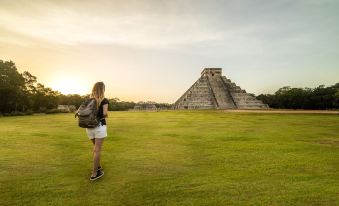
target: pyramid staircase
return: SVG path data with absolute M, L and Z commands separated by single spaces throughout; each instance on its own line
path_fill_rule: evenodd
M 223 79 L 220 78 L 220 76 L 208 76 L 207 79 L 208 77 L 209 84 L 214 95 L 217 103 L 216 107 L 220 109 L 235 109 L 236 107 L 232 97 L 228 90 L 225 86 Z

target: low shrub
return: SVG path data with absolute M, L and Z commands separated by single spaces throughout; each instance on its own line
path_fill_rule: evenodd
M 29 110 L 25 112 L 25 115 L 33 115 L 35 113 L 31 110 Z
M 49 109 L 48 111 L 47 109 L 45 113 L 48 114 L 63 113 L 68 113 L 70 112 L 66 110 L 56 109 Z
M 28 115 L 24 112 L 14 111 L 15 112 L 7 113 L 0 113 L 0 116 L 21 116 Z
M 10 116 L 23 116 L 26 114 L 23 112 L 15 111 L 11 113 Z

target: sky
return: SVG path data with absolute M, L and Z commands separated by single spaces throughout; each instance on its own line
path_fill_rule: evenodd
M 106 96 L 128 101 L 152 101 L 173 103 L 198 79 L 203 68 L 208 67 L 223 68 L 223 74 L 248 92 L 256 94 L 271 93 L 284 86 L 301 87 L 315 87 L 322 84 L 329 86 L 339 82 L 339 0 L 282 0 L 278 1 L 244 0 L 204 0 L 129 0 L 113 1 L 99 0 L 95 1 L 33 0 L 0 0 L 0 59 L 15 62 L 19 72 L 27 71 L 38 77 L 38 81 L 63 93 L 71 93 L 88 94 L 96 81 L 103 81 L 106 85 Z

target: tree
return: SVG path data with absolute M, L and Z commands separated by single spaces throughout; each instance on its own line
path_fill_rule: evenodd
M 54 91 L 50 88 L 44 86 L 43 84 L 37 83 L 37 85 L 35 89 L 35 92 L 33 96 L 33 110 L 38 111 L 44 111 L 47 109 L 49 109 L 56 108 L 58 104 L 58 96 L 62 95 L 59 92 L 55 91 Z
M 31 109 L 33 104 L 33 97 L 36 93 L 36 91 L 37 77 L 32 75 L 27 71 L 25 71 L 21 74 L 24 79 L 25 83 L 24 91 L 23 89 L 24 96 L 22 99 L 22 111 L 24 111 L 27 109 Z
M 25 86 L 25 82 L 23 77 L 22 76 L 17 70 L 16 66 L 15 65 L 12 61 L 4 61 L 0 60 L 0 93 L 1 97 L 0 106 L 0 112 L 4 113 L 13 111 L 17 111 L 18 107 L 18 101 L 16 100 L 20 100 L 24 95 L 23 91 Z
M 135 105 L 135 103 L 133 102 L 129 102 L 121 101 L 117 98 L 111 98 L 113 99 L 109 99 L 109 108 L 107 108 L 111 111 L 127 111 L 125 110 L 133 109 Z
M 321 85 L 313 89 L 309 88 L 299 88 L 283 87 L 274 93 L 274 95 L 268 94 L 260 94 L 257 98 L 261 100 L 272 108 L 297 109 L 330 109 L 339 108 L 339 83 L 335 84 L 335 85 L 328 87 Z

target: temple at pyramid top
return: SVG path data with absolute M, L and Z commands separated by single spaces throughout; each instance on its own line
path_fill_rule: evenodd
M 229 79 L 222 75 L 222 68 L 205 68 L 201 73 L 201 77 L 175 102 L 174 107 L 176 109 L 267 109 L 268 105 L 257 99 L 252 95 L 243 90 Z
M 212 76 L 217 75 L 221 76 L 222 74 L 222 69 L 220 68 L 204 68 L 202 72 L 201 73 L 202 76 L 206 75 L 210 75 Z

